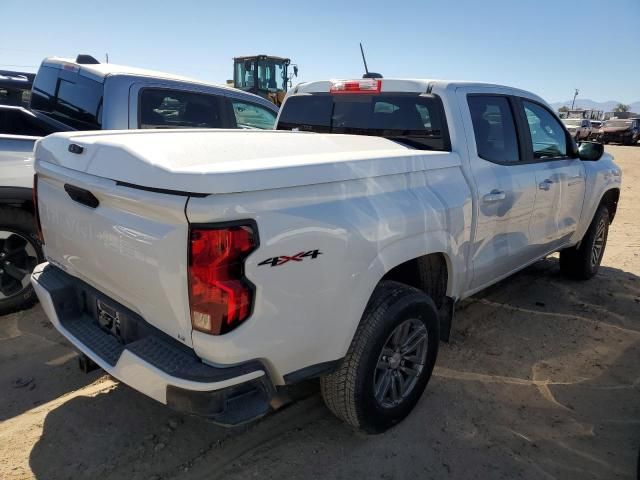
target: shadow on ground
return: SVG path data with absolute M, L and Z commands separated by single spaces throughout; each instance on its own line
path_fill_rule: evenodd
M 68 342 L 57 333 L 38 305 L 29 310 L 14 313 L 0 317 L 0 390 L 2 394 L 0 401 L 0 422 L 14 417 L 26 411 L 55 399 L 66 393 L 80 388 L 91 383 L 99 376 L 97 372 L 91 375 L 84 375 L 77 369 L 76 354 L 70 350 Z
M 451 343 L 442 347 L 435 375 L 416 409 L 406 421 L 383 435 L 367 437 L 349 430 L 327 412 L 317 393 L 248 427 L 228 431 L 173 412 L 125 386 L 119 386 L 93 397 L 76 397 L 48 413 L 42 436 L 30 454 L 30 466 L 37 478 L 226 478 L 413 478 L 557 478 L 604 479 L 634 478 L 640 433 L 640 277 L 615 268 L 603 267 L 597 277 L 586 283 L 568 281 L 560 277 L 556 258 L 550 257 L 465 302 L 457 314 Z

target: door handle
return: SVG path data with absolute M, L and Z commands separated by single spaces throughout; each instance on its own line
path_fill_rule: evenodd
M 489 203 L 494 202 L 505 200 L 506 196 L 505 192 L 500 190 L 494 189 L 488 194 L 484 195 L 483 200 L 485 203 Z
M 75 201 L 91 208 L 96 208 L 99 204 L 99 200 L 88 190 L 77 187 L 69 184 L 65 184 L 64 189 L 71 198 Z
M 547 191 L 550 190 L 552 184 L 554 183 L 553 180 L 549 179 L 545 179 L 545 180 L 539 183 L 539 189 Z

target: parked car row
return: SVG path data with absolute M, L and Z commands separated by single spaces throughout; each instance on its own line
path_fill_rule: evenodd
M 562 120 L 569 132 L 577 143 L 582 140 L 591 140 L 606 143 L 614 142 L 626 145 L 635 145 L 640 139 L 640 119 L 613 119 L 601 121 L 577 118 L 566 118 Z
M 618 203 L 622 173 L 601 143 L 577 143 L 545 101 L 531 93 L 503 86 L 460 82 L 368 78 L 300 84 L 288 92 L 276 121 L 276 131 L 193 130 L 54 133 L 37 142 L 35 153 L 35 208 L 38 233 L 47 257 L 32 273 L 32 283 L 45 312 L 57 330 L 90 360 L 118 379 L 165 405 L 230 426 L 266 415 L 282 388 L 319 376 L 323 398 L 333 413 L 349 425 L 367 432 L 381 432 L 405 418 L 418 401 L 432 374 L 440 340 L 448 340 L 456 303 L 558 250 L 561 272 L 584 281 L 597 273 Z M 120 112 L 128 127 L 209 126 L 214 115 L 201 109 L 196 120 L 175 102 L 186 96 L 151 85 L 131 90 L 131 83 L 145 80 L 134 75 L 112 91 L 137 93 L 127 103 L 63 112 L 94 124 Z M 238 101 L 266 108 L 264 104 L 223 91 L 211 104 Z M 159 91 L 149 110 L 142 109 L 147 90 Z M 104 99 L 111 90 L 105 82 Z

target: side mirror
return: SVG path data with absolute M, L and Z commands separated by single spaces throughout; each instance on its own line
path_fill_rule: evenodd
M 586 161 L 596 161 L 600 159 L 604 153 L 604 145 L 600 143 L 594 142 L 581 142 L 578 146 L 578 155 L 581 160 Z
M 299 66 L 295 65 L 293 67 L 294 76 L 297 77 L 298 75 L 298 67 Z

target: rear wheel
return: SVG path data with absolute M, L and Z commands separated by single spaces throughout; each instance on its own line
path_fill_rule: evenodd
M 35 229 L 34 217 L 28 212 L 17 208 L 5 207 L 0 207 L 0 314 L 5 314 L 13 311 L 31 306 L 36 302 L 37 298 L 30 282 L 30 275 L 35 266 L 43 260 L 43 253 Z
M 431 376 L 437 356 L 439 341 L 439 323 L 435 305 L 428 295 L 415 288 L 394 281 L 383 281 L 374 291 L 346 356 L 337 371 L 321 378 L 321 391 L 328 408 L 339 418 L 355 428 L 370 433 L 379 433 L 398 423 L 408 415 L 418 401 Z
M 605 205 L 601 205 L 594 216 L 591 224 L 579 246 L 560 251 L 560 268 L 562 273 L 574 279 L 585 280 L 592 278 L 598 271 L 604 252 L 608 235 L 609 221 L 609 211 Z

